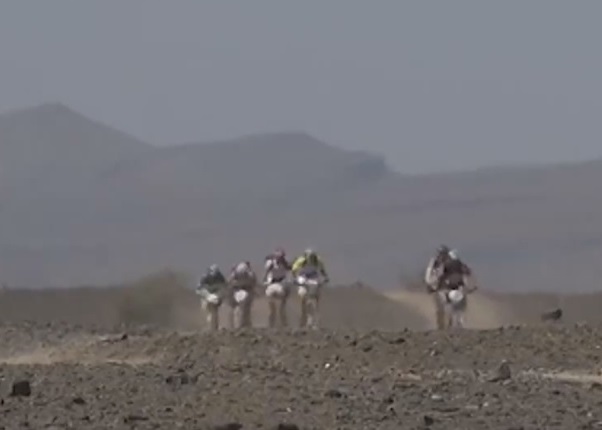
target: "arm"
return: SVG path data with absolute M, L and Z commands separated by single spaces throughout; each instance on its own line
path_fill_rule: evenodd
M 202 276 L 201 277 L 197 286 L 197 290 L 202 288 L 206 286 L 207 282 L 207 274 L 206 274 Z
M 272 269 L 273 266 L 272 261 L 271 259 L 267 259 L 265 263 L 264 268 L 263 282 L 265 283 L 267 280 L 268 275 Z
M 220 271 L 216 277 L 216 281 L 222 284 L 225 284 L 226 282 L 226 280 L 224 276 Z
M 235 279 L 235 273 L 234 269 L 232 269 L 229 274 L 227 278 L 227 282 L 230 283 L 232 283 Z
M 478 287 L 473 273 L 471 269 L 465 264 L 463 264 L 463 272 L 464 282 L 467 287 L 468 292 L 471 293 L 478 289 Z
M 302 257 L 298 257 L 293 263 L 291 269 L 293 276 L 296 276 L 297 273 L 301 267 L 304 261 Z
M 318 259 L 318 261 L 319 269 L 323 277 L 327 280 L 329 278 L 325 268 L 325 266 L 322 260 L 320 259 Z
M 471 276 L 472 272 L 470 268 L 463 262 L 461 262 L 462 269 L 462 273 L 467 276 Z

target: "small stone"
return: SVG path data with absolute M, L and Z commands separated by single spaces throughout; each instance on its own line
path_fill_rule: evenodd
M 563 314 L 563 310 L 560 308 L 555 308 L 557 309 L 550 310 L 545 312 L 541 314 L 541 320 L 544 321 L 558 321 L 562 319 Z
M 423 417 L 423 421 L 425 426 L 429 426 L 433 425 L 435 421 L 434 418 L 429 415 L 424 415 Z
M 184 385 L 196 383 L 198 380 L 198 376 L 191 376 L 184 372 L 178 372 L 177 374 L 166 377 L 165 382 L 170 385 Z
M 299 430 L 299 428 L 296 424 L 290 423 L 278 423 L 274 428 L 274 430 Z
M 382 401 L 383 403 L 388 405 L 393 404 L 395 400 L 393 395 L 386 395 L 388 396 L 384 397 Z
M 406 342 L 406 339 L 403 337 L 397 337 L 389 341 L 389 343 L 394 345 L 397 344 L 401 344 Z
M 127 416 L 123 418 L 124 423 L 131 423 L 139 421 L 147 421 L 148 419 L 149 418 L 139 415 L 132 414 Z
M 222 425 L 217 425 L 213 427 L 213 430 L 239 430 L 243 428 L 243 425 L 237 422 L 229 422 L 231 423 L 220 424 Z
M 511 379 L 512 377 L 512 373 L 509 365 L 507 361 L 505 360 L 504 359 L 497 370 L 496 374 L 488 381 L 491 382 L 496 382 L 507 381 Z
M 337 389 L 330 389 L 325 392 L 325 396 L 331 398 L 340 398 L 344 397 L 344 393 L 341 391 Z
M 13 383 L 12 388 L 10 395 L 10 396 L 15 397 L 19 397 L 23 396 L 26 397 L 31 395 L 32 394 L 31 385 L 29 381 L 27 380 L 21 380 Z
M 86 401 L 81 397 L 74 397 L 72 401 L 73 403 L 78 405 L 82 405 L 86 404 Z

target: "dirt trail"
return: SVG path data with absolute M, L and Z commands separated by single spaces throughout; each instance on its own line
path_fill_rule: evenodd
M 59 363 L 64 363 L 94 365 L 110 363 L 117 364 L 140 365 L 155 362 L 162 358 L 162 352 L 153 347 L 148 341 L 149 337 L 123 334 L 101 335 L 83 332 L 79 330 L 71 332 L 64 331 L 62 336 L 56 337 L 52 336 L 52 332 L 41 328 L 33 337 L 12 337 L 10 333 L 4 337 L 5 342 L 0 351 L 0 364 L 15 365 L 53 365 Z M 64 326 L 61 330 L 65 330 Z
M 335 328 L 373 330 L 400 330 L 406 328 L 417 330 L 425 328 L 429 324 L 425 314 L 412 307 L 398 301 L 393 300 L 371 288 L 363 286 L 351 286 L 347 287 L 339 287 L 325 290 L 320 303 L 321 311 L 321 326 L 327 328 Z M 253 313 L 254 327 L 266 327 L 268 316 L 268 303 L 264 297 L 260 297 L 254 302 Z M 288 307 L 289 325 L 293 327 L 297 327 L 300 313 L 298 297 L 293 293 L 289 299 Z M 227 326 L 227 315 L 230 309 L 225 305 L 220 312 L 220 322 L 222 326 Z M 202 318 L 199 310 L 188 310 L 186 315 L 189 321 Z
M 488 329 L 495 328 L 514 323 L 516 322 L 509 308 L 505 304 L 498 302 L 487 296 L 478 292 L 473 294 L 469 298 L 469 303 L 466 318 L 466 324 L 467 328 L 480 329 Z M 421 314 L 428 322 L 424 329 L 435 329 L 433 296 L 421 292 L 402 290 L 384 292 L 384 296 L 403 304 Z
M 203 328 L 204 321 L 199 298 L 192 290 L 165 282 L 157 287 L 122 289 L 118 288 L 27 291 L 9 291 L 0 301 L 0 321 L 35 321 L 41 323 L 59 321 L 90 326 L 113 328 L 123 324 L 132 325 L 147 324 L 181 330 L 197 330 Z M 399 330 L 404 328 L 421 329 L 429 323 L 423 314 L 404 304 L 390 299 L 368 286 L 358 285 L 325 288 L 321 305 L 322 327 L 374 330 Z M 259 296 L 254 307 L 254 326 L 266 327 L 268 313 L 265 298 Z M 299 299 L 293 292 L 289 300 L 289 318 L 291 326 L 297 326 L 299 317 Z M 226 323 L 227 306 L 223 306 L 221 314 L 222 323 Z

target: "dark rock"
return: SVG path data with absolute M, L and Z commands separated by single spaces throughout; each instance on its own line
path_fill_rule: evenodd
M 141 421 L 148 421 L 149 418 L 144 416 L 132 414 L 130 414 L 123 418 L 124 423 L 131 423 Z
M 81 397 L 74 397 L 72 401 L 73 403 L 78 405 L 82 405 L 86 404 L 86 401 Z
M 299 428 L 296 424 L 288 423 L 278 423 L 274 428 L 274 430 L 299 430 Z
M 10 395 L 10 396 L 14 397 L 25 396 L 29 396 L 32 394 L 31 385 L 29 381 L 27 380 L 21 380 L 13 383 L 12 388 Z
M 243 428 L 243 425 L 237 422 L 232 422 L 228 423 L 219 425 L 215 425 L 212 430 L 239 430 Z
M 198 381 L 198 376 L 191 376 L 186 373 L 179 373 L 177 374 L 168 376 L 165 380 L 166 383 L 170 385 L 185 385 L 195 383 Z
M 545 312 L 541 315 L 541 320 L 544 321 L 558 321 L 562 319 L 563 313 L 562 309 L 561 308 L 558 308 Z
M 382 401 L 383 403 L 389 405 L 394 403 L 395 399 L 393 395 L 388 395 L 384 397 Z
M 341 398 L 345 396 L 345 394 L 341 391 L 337 389 L 330 389 L 325 392 L 325 396 L 331 398 Z
M 403 337 L 397 337 L 393 339 L 392 339 L 387 343 L 391 344 L 400 344 L 405 343 L 406 339 Z
M 435 421 L 434 418 L 428 415 L 424 415 L 423 417 L 423 421 L 425 426 L 429 426 L 433 425 Z
M 512 373 L 509 365 L 507 361 L 503 360 L 493 377 L 488 380 L 491 382 L 498 382 L 510 380 L 512 377 Z

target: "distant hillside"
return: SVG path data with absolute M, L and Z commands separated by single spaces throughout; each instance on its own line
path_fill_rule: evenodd
M 246 136 L 232 141 L 176 145 L 157 148 L 84 117 L 63 105 L 49 104 L 0 116 L 0 278 L 11 284 L 46 285 L 120 281 L 168 266 L 195 274 L 212 261 L 228 266 L 241 258 L 261 259 L 274 245 L 286 246 L 292 254 L 312 245 L 324 253 L 332 271 L 341 282 L 360 280 L 390 288 L 402 275 L 409 279 L 419 275 L 432 250 L 442 241 L 456 247 L 475 267 L 483 286 L 501 290 L 558 289 L 590 290 L 597 288 L 602 254 L 602 200 L 596 186 L 602 178 L 602 162 L 527 168 L 488 169 L 454 174 L 403 176 L 389 170 L 383 158 L 369 153 L 345 151 L 298 132 Z
M 221 200 L 239 201 L 242 197 L 250 203 L 293 202 L 300 197 L 309 195 L 313 198 L 324 192 L 328 196 L 333 189 L 345 191 L 352 185 L 361 185 L 390 174 L 382 158 L 366 153 L 342 151 L 302 133 L 278 133 L 245 137 L 237 140 L 203 144 L 176 145 L 150 152 L 144 156 L 118 164 L 101 180 L 104 187 L 120 186 L 124 184 L 139 193 L 152 193 L 168 187 L 173 196 L 182 195 L 186 198 L 193 196 L 200 198 L 217 197 Z
M 0 116 L 0 183 L 3 189 L 14 185 L 19 192 L 25 187 L 29 187 L 29 191 L 55 191 L 65 187 L 72 187 L 82 180 L 86 180 L 96 175 L 103 169 L 121 160 L 138 156 L 152 147 L 126 134 L 90 120 L 61 104 L 51 103 L 32 108 L 13 112 Z

